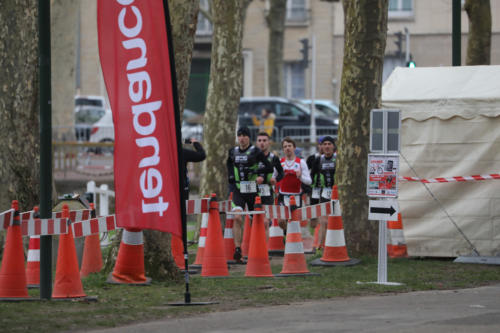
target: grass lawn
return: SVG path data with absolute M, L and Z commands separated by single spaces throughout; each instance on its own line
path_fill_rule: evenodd
M 154 281 L 151 286 L 143 287 L 107 284 L 105 274 L 95 274 L 83 279 L 84 291 L 90 296 L 98 296 L 98 302 L 61 301 L 0 302 L 0 332 L 52 332 L 110 327 L 163 318 L 183 317 L 213 311 L 227 311 L 244 307 L 257 307 L 313 300 L 324 300 L 330 298 L 438 289 L 453 289 L 473 287 L 500 282 L 500 267 L 484 265 L 456 264 L 449 260 L 423 259 L 393 259 L 388 261 L 388 281 L 404 283 L 402 286 L 385 286 L 369 284 L 357 284 L 356 281 L 377 281 L 377 258 L 364 257 L 359 265 L 348 267 L 308 267 L 313 272 L 321 273 L 321 276 L 277 278 L 244 278 L 245 266 L 231 266 L 229 278 L 202 278 L 199 274 L 191 275 L 190 286 L 192 301 L 215 301 L 220 303 L 215 305 L 191 307 L 171 307 L 165 304 L 172 302 L 182 302 L 184 298 L 185 282 L 173 283 Z M 271 260 L 273 273 L 279 273 L 281 269 L 280 259 Z M 39 292 L 36 288 L 28 291 L 32 297 L 38 298 Z

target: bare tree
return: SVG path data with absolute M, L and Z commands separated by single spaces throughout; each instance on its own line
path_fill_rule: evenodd
M 388 0 L 360 0 L 356 1 L 344 0 L 345 32 L 343 69 L 341 86 L 340 107 L 338 168 L 336 174 L 336 181 L 338 185 L 347 243 L 352 254 L 376 254 L 378 238 L 377 225 L 372 222 L 368 221 L 368 199 L 366 195 L 366 178 L 367 156 L 369 150 L 370 110 L 380 106 L 381 98 L 382 76 L 387 30 Z
M 490 65 L 491 49 L 491 33 L 492 25 L 490 1 L 488 0 L 465 0 L 465 7 L 469 20 L 469 32 L 467 48 L 466 65 Z
M 206 150 L 207 158 L 203 164 L 200 188 L 200 194 L 218 193 L 219 198 L 227 196 L 227 171 L 225 165 L 228 149 L 235 144 L 235 126 L 240 97 L 242 90 L 242 42 L 244 15 L 249 0 L 239 1 L 213 0 L 211 9 L 213 29 L 210 77 L 204 123 L 204 145 Z
M 281 96 L 283 92 L 283 57 L 284 35 L 286 12 L 286 0 L 270 0 L 270 9 L 266 19 L 269 29 L 268 60 L 268 83 L 269 91 L 271 96 Z

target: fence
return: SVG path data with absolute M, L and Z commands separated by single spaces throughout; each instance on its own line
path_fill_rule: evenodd
M 91 193 L 95 208 L 99 211 L 98 216 L 106 216 L 110 215 L 111 199 L 114 200 L 115 192 L 111 190 L 109 190 L 109 186 L 106 184 L 102 184 L 97 188 L 95 181 L 88 181 L 87 184 L 87 193 Z M 113 236 L 110 237 L 109 233 L 106 232 L 101 235 L 101 246 L 105 246 L 109 245 L 111 241 Z
M 94 204 L 95 202 L 95 206 L 99 211 L 99 216 L 105 216 L 109 215 L 110 209 L 110 198 L 115 198 L 115 191 L 109 190 L 109 186 L 106 184 L 102 184 L 97 188 L 95 181 L 88 181 L 87 184 L 87 193 L 91 193 Z
M 310 138 L 310 126 L 285 126 L 281 128 L 274 127 L 273 132 L 271 138 L 274 142 L 281 142 L 285 137 L 289 137 L 298 142 L 304 143 L 309 142 Z M 328 135 L 337 138 L 338 129 L 334 127 L 328 126 L 316 126 L 316 136 L 318 137 Z M 259 132 L 259 127 L 253 126 L 249 126 L 251 134 L 251 138 L 254 142 Z
M 90 176 L 108 176 L 112 174 L 113 170 L 113 142 L 88 142 L 91 135 L 90 126 L 84 126 L 71 127 L 65 126 L 58 126 L 53 128 L 53 168 L 56 173 L 56 177 L 68 178 L 68 172 L 75 172 Z M 290 137 L 296 141 L 299 147 L 306 149 L 305 153 L 309 153 L 310 148 L 314 148 L 315 143 L 309 143 L 310 135 L 310 126 L 287 126 L 280 128 L 274 127 L 273 133 L 271 138 L 274 143 L 280 143 L 284 137 Z M 191 126 L 188 131 L 183 127 L 183 137 L 194 137 L 200 139 L 203 137 L 203 128 L 200 126 Z M 337 128 L 331 127 L 325 127 L 317 126 L 316 131 L 317 137 L 328 135 L 337 138 Z M 255 142 L 259 129 L 258 127 L 250 126 L 251 139 Z M 278 151 L 282 148 L 278 145 L 273 145 L 272 149 Z M 97 140 L 96 133 L 94 133 L 91 140 Z

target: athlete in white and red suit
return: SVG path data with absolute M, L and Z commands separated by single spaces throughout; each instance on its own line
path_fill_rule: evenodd
M 282 142 L 282 146 L 285 157 L 280 160 L 284 171 L 284 176 L 280 183 L 278 200 L 281 205 L 289 206 L 289 199 L 292 194 L 295 198 L 297 206 L 301 207 L 301 195 L 302 191 L 301 186 L 301 182 L 309 186 L 312 182 L 309 170 L 305 161 L 295 155 L 295 150 L 296 146 L 294 141 L 290 138 L 286 137 Z

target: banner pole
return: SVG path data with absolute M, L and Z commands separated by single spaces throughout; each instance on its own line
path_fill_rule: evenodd
M 172 32 L 170 17 L 168 4 L 168 0 L 163 0 L 165 21 L 166 25 L 167 37 L 170 65 L 172 88 L 172 93 L 174 105 L 178 159 L 179 181 L 180 205 L 181 213 L 182 233 L 185 267 L 185 284 L 184 303 L 171 303 L 168 305 L 177 306 L 204 305 L 213 304 L 217 302 L 191 302 L 191 296 L 189 288 L 189 274 L 188 259 L 187 236 L 187 230 L 186 213 L 185 200 L 189 198 L 184 198 L 184 188 L 185 166 L 183 161 L 182 144 L 181 124 L 180 119 L 180 113 L 175 66 L 175 61 L 173 43 L 171 34 Z

